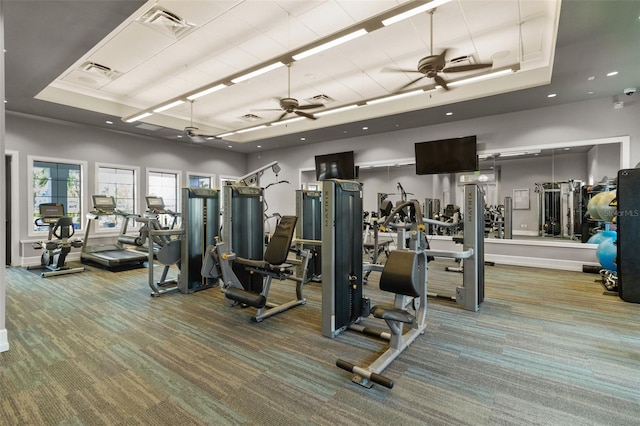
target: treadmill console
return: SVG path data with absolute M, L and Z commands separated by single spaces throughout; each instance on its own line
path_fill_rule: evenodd
M 113 196 L 103 195 L 92 195 L 95 213 L 98 214 L 105 215 L 122 214 L 116 207 L 115 200 Z

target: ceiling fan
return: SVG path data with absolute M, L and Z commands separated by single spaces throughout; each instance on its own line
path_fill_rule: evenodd
M 434 8 L 429 12 L 430 16 L 430 51 L 431 55 L 421 58 L 418 62 L 417 69 L 404 69 L 386 68 L 387 71 L 411 73 L 419 72 L 423 75 L 413 80 L 399 88 L 395 91 L 400 91 L 408 87 L 426 77 L 434 79 L 435 82 L 446 90 L 450 90 L 445 79 L 439 73 L 443 73 L 464 72 L 492 67 L 492 63 L 482 63 L 462 65 L 451 65 L 447 66 L 446 59 L 447 49 L 438 55 L 433 55 L 433 17 L 435 10 Z
M 286 115 L 292 113 L 302 117 L 308 118 L 314 120 L 318 119 L 313 114 L 302 111 L 306 110 L 324 107 L 325 104 L 319 103 L 300 105 L 298 100 L 291 97 L 291 64 L 287 64 L 288 74 L 288 88 L 287 97 L 278 99 L 280 108 L 278 109 L 260 109 L 260 111 L 285 111 L 273 122 L 277 122 L 285 118 Z
M 191 142 L 196 143 L 203 143 L 211 139 L 215 139 L 216 137 L 212 135 L 207 135 L 199 133 L 199 128 L 193 125 L 193 100 L 190 101 L 190 125 L 184 128 L 184 131 L 189 138 Z

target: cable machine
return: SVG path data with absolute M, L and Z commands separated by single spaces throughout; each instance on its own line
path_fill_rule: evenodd
M 310 251 L 311 258 L 309 260 L 306 276 L 308 280 L 318 279 L 322 273 L 322 259 L 320 246 L 322 237 L 321 214 L 321 192 L 308 190 L 296 190 L 296 216 L 299 218 L 296 226 L 296 239 L 302 241 L 302 248 Z M 297 276 L 303 276 L 302 271 L 298 271 Z
M 215 238 L 219 236 L 220 222 L 220 209 L 219 190 L 204 188 L 182 188 L 182 225 L 185 230 L 185 234 L 182 239 L 181 252 L 181 271 L 178 286 L 181 293 L 190 293 L 212 287 L 218 284 L 217 280 L 210 278 L 203 277 L 201 271 L 205 256 L 207 247 L 214 244 Z

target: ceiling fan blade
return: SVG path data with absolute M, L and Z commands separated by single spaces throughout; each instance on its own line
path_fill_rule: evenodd
M 423 78 L 427 76 L 425 75 L 423 75 L 419 77 L 400 87 L 395 90 L 395 92 L 397 92 L 401 91 L 417 82 Z
M 481 64 L 473 64 L 454 66 L 448 67 L 443 69 L 442 72 L 448 73 L 453 72 L 463 72 L 477 70 L 491 67 L 494 65 L 487 63 L 483 63 Z
M 324 107 L 324 104 L 319 103 L 317 104 L 312 104 L 300 105 L 295 109 L 300 110 L 312 109 L 317 108 Z
M 448 49 L 444 49 L 442 53 L 437 56 L 434 61 L 434 63 L 437 67 L 439 69 L 445 68 L 444 67 L 446 63 L 446 55 L 448 51 Z
M 318 119 L 317 118 L 311 114 L 296 110 L 294 113 L 300 116 L 308 118 L 314 120 Z
M 418 73 L 419 71 L 415 69 L 409 69 L 397 68 L 386 67 L 382 68 L 381 72 L 392 72 L 413 73 Z
M 207 138 L 207 137 L 203 135 L 193 134 L 189 134 L 189 139 L 190 137 L 191 142 L 196 143 L 202 143 L 206 142 Z
M 282 113 L 275 122 L 281 121 L 281 120 L 289 113 L 285 111 L 285 112 Z
M 253 109 L 253 108 L 249 111 L 282 111 L 282 109 L 280 108 L 263 108 Z
M 446 90 L 450 90 L 447 85 L 446 81 L 441 77 L 438 75 L 437 74 L 434 78 L 435 82 L 441 86 Z

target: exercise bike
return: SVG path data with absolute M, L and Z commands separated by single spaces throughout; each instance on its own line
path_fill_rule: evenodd
M 43 250 L 41 257 L 41 265 L 36 269 L 46 269 L 41 274 L 42 277 L 47 277 L 81 272 L 85 271 L 85 267 L 77 267 L 73 268 L 66 266 L 66 257 L 70 252 L 72 247 L 82 247 L 83 243 L 80 239 L 69 240 L 75 234 L 75 229 L 73 225 L 72 218 L 65 215 L 64 205 L 59 203 L 43 203 L 39 205 L 40 216 L 35 221 L 36 226 L 45 226 L 49 227 L 47 241 L 34 244 L 34 248 Z

